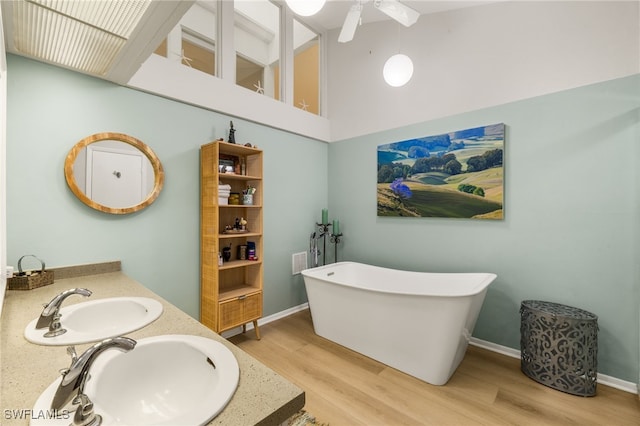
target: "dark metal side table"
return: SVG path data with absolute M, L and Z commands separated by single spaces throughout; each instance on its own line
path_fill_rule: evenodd
M 563 392 L 581 396 L 592 396 L 596 395 L 597 375 L 597 316 L 584 310 L 569 306 L 545 301 L 526 300 L 521 303 L 521 370 L 525 375 L 542 384 Z

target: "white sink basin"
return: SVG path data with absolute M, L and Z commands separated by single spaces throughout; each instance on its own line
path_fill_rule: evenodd
M 62 327 L 68 331 L 64 334 L 53 337 L 43 337 L 49 328 L 35 329 L 37 318 L 30 322 L 25 329 L 24 334 L 26 339 L 33 343 L 43 345 L 73 345 L 99 341 L 111 337 L 120 336 L 139 329 L 149 324 L 158 318 L 163 310 L 162 304 L 154 299 L 141 297 L 118 297 L 93 300 L 63 307 L 60 310 Z
M 239 379 L 239 369 L 237 361 L 229 349 L 220 342 L 198 336 L 182 335 L 163 335 L 139 340 L 133 350 L 125 352 L 115 349 L 106 350 L 98 356 L 89 371 L 90 377 L 86 383 L 85 392 L 94 404 L 94 412 L 102 416 L 103 425 L 202 425 L 207 423 L 222 411 L 235 392 Z M 51 402 L 60 381 L 56 379 L 40 396 L 33 409 L 35 413 L 46 413 L 50 408 Z M 32 419 L 30 425 L 68 425 L 73 419 L 73 413 L 58 411 L 59 419 Z M 69 405 L 69 410 L 76 408 Z

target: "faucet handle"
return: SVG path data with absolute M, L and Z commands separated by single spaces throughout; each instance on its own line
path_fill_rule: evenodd
M 78 358 L 77 353 L 75 349 L 75 346 L 72 345 L 67 347 L 67 354 L 71 356 L 71 360 L 72 364 L 76 362 Z
M 102 417 L 94 412 L 94 407 L 93 403 L 86 394 L 80 393 L 72 400 L 72 405 L 79 405 L 75 412 L 72 426 L 96 426 L 100 425 L 102 421 Z
M 66 333 L 67 330 L 63 328 L 60 322 L 61 314 L 58 312 L 54 312 L 51 322 L 49 326 L 49 331 L 45 332 L 43 337 L 54 337 Z
M 70 367 L 61 369 L 60 368 L 59 373 L 63 376 L 64 376 L 70 371 L 71 367 L 75 364 L 78 359 L 77 353 L 75 349 L 75 346 L 68 346 L 66 351 L 71 357 L 71 362 Z

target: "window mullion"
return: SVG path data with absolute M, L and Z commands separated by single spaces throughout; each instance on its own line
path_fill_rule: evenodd
M 280 99 L 286 104 L 293 105 L 294 101 L 294 58 L 293 35 L 293 25 L 294 13 L 287 7 L 281 7 L 282 14 L 281 25 L 281 52 L 280 93 Z
M 216 61 L 216 75 L 220 78 L 235 83 L 236 79 L 236 65 L 234 35 L 234 5 L 232 1 L 218 0 L 217 9 L 217 30 L 216 57 L 220 59 Z

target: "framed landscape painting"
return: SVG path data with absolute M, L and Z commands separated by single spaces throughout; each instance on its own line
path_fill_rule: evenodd
M 503 157 L 505 133 L 505 125 L 501 123 L 480 127 L 379 145 L 377 152 L 377 216 L 468 218 L 503 220 L 503 168 Z

